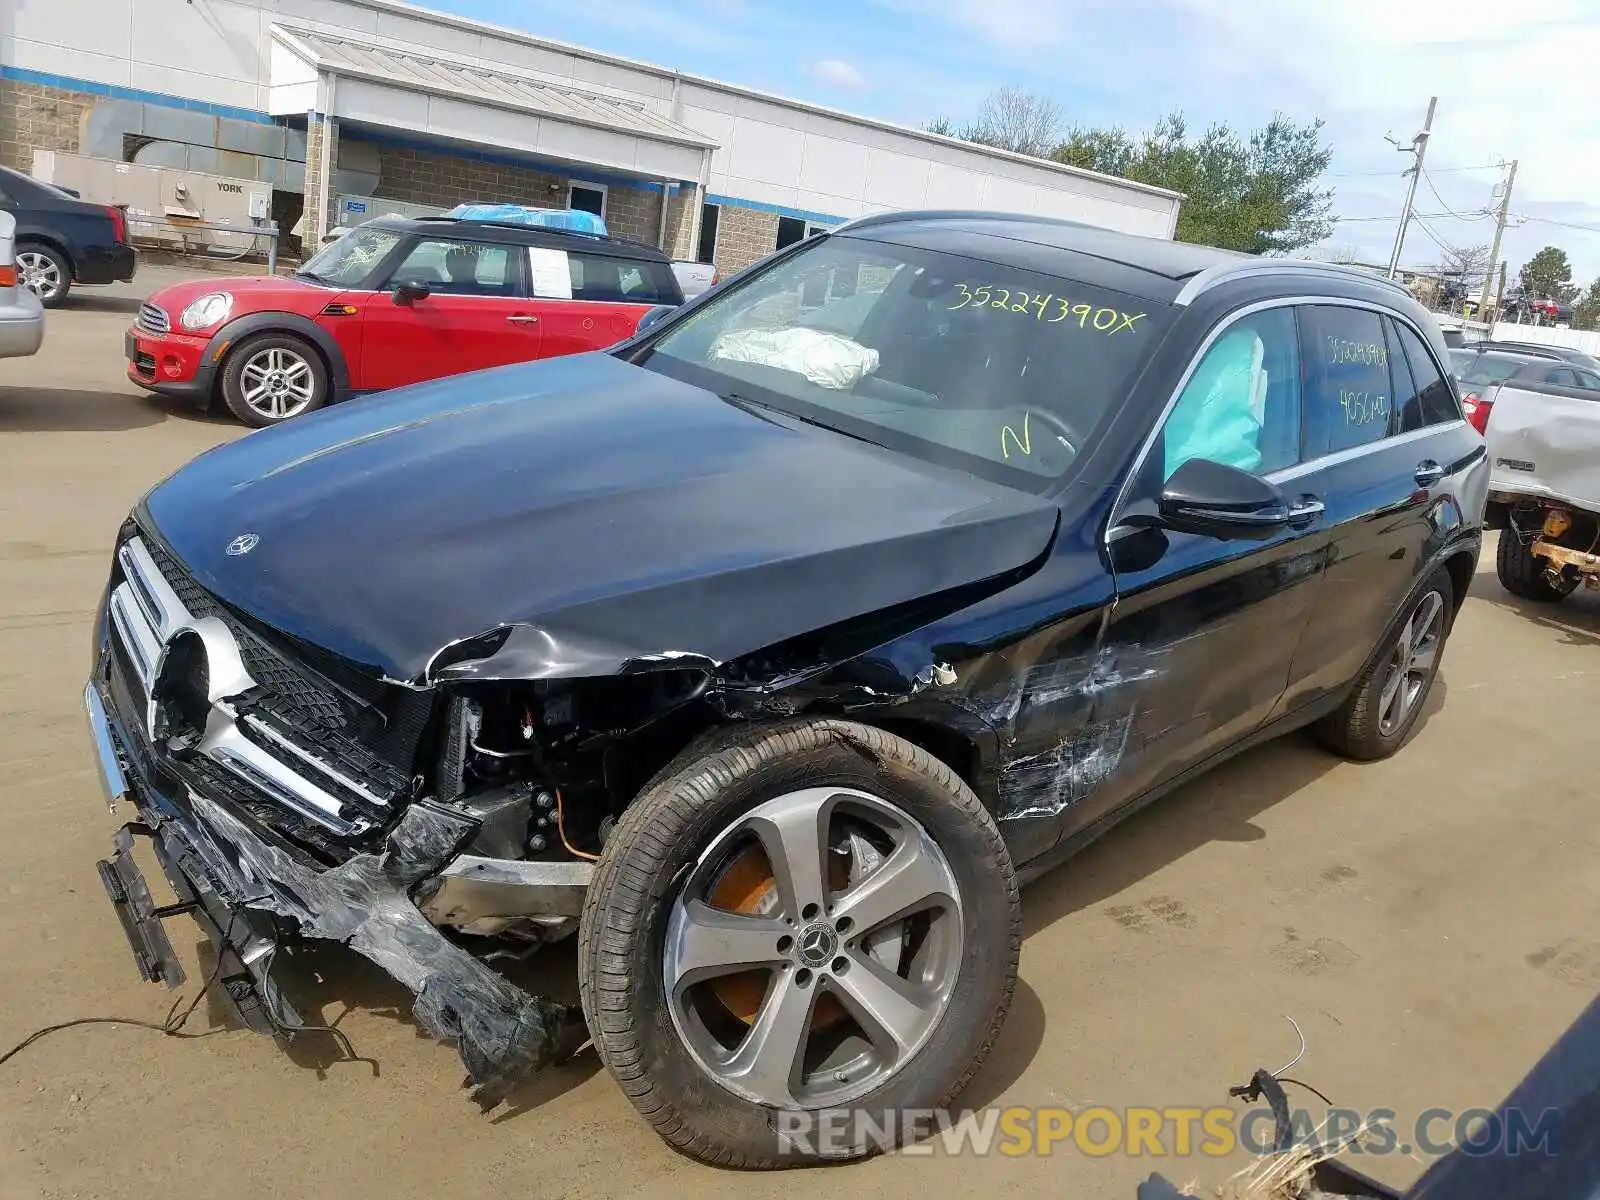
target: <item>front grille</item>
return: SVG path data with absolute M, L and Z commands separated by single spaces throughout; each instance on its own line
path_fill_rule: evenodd
M 291 834 L 315 827 L 316 836 L 295 838 L 321 847 L 325 838 L 358 839 L 387 824 L 408 795 L 414 759 L 431 711 L 431 696 L 385 683 L 373 673 L 295 643 L 232 610 L 197 583 L 159 540 L 137 535 L 118 547 L 119 579 L 115 579 L 111 598 L 113 701 L 126 722 L 165 746 L 172 772 L 205 792 L 247 808 L 263 819 L 276 812 L 280 829 Z M 201 669 L 218 682 L 216 702 L 201 699 L 200 719 L 185 719 L 176 699 L 203 687 Z M 204 643 L 193 682 L 179 645 L 185 636 Z
M 135 325 L 142 331 L 154 335 L 163 335 L 170 332 L 171 322 L 169 315 L 165 310 L 149 302 L 145 302 L 140 305 Z

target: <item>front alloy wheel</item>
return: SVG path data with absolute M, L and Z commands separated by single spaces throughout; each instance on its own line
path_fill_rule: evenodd
M 900 808 L 864 791 L 822 786 L 782 794 L 732 821 L 705 852 L 672 906 L 666 933 L 663 982 L 674 1026 L 698 1064 L 723 1087 L 757 1104 L 790 1109 L 849 1103 L 888 1080 L 915 1056 L 947 1009 L 962 961 L 960 889 L 943 854 L 924 830 Z
M 230 353 L 223 370 L 221 388 L 224 401 L 237 418 L 254 427 L 274 426 L 320 407 L 327 402 L 329 390 L 328 373 L 320 355 L 305 341 L 295 335 L 272 333 L 249 339 Z
M 767 1168 L 860 1157 L 892 1147 L 912 1132 L 906 1112 L 942 1108 L 965 1086 L 994 1043 L 1012 996 L 1021 941 L 1016 876 L 992 817 L 952 769 L 918 747 L 880 729 L 833 718 L 718 729 L 687 748 L 636 797 L 611 832 L 585 901 L 580 937 L 580 992 L 596 1051 L 635 1105 L 667 1141 L 696 1158 L 720 1165 Z

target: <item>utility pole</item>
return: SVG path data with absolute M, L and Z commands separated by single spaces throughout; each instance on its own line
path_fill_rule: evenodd
M 1498 322 L 1500 318 L 1501 308 L 1506 287 L 1507 269 L 1507 263 L 1502 259 L 1499 266 L 1499 277 L 1494 306 L 1495 321 Z
M 1408 151 L 1414 155 L 1413 165 L 1408 171 L 1410 178 L 1401 217 L 1392 252 L 1387 274 L 1391 280 L 1396 276 L 1408 225 L 1412 217 L 1414 201 L 1437 103 L 1437 97 L 1430 97 L 1423 128 L 1413 139 Z M 1396 147 L 1404 151 L 1408 148 Z
M 1507 223 L 1512 192 L 1518 163 L 1512 160 L 1506 180 L 1499 210 L 1497 224 L 1489 260 L 1491 264 L 1497 261 L 1504 231 Z M 1484 308 L 1487 302 L 1490 280 L 1486 274 L 1480 305 L 1480 313 Z M 1504 264 L 1501 266 L 1501 294 L 1504 290 Z M 1498 318 L 1498 306 L 1496 312 Z

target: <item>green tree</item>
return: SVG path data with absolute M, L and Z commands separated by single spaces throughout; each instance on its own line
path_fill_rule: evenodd
M 1588 288 L 1574 307 L 1572 322 L 1573 328 L 1581 330 L 1594 330 L 1600 327 L 1600 279 L 1596 279 Z
M 1531 260 L 1522 267 L 1519 276 L 1521 286 L 1525 295 L 1563 300 L 1571 300 L 1578 292 L 1571 284 L 1572 270 L 1566 252 L 1556 246 L 1547 246 L 1536 253 Z
M 1326 239 L 1332 231 L 1332 190 L 1316 186 L 1331 159 L 1332 150 L 1322 141 L 1323 121 L 1300 124 L 1279 113 L 1265 126 L 1244 135 L 1220 122 L 1193 136 L 1181 112 L 1172 112 L 1144 134 L 1132 135 L 1119 128 L 1073 128 L 1052 155 L 1055 160 L 1186 193 L 1177 228 L 1177 239 L 1256 254 L 1283 254 Z

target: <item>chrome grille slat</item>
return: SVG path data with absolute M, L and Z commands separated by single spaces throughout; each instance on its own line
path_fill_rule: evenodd
M 136 326 L 144 332 L 154 335 L 163 335 L 169 333 L 171 328 L 171 319 L 164 309 L 147 301 L 141 304 L 136 320 Z
M 198 637 L 205 647 L 207 699 L 210 706 L 204 729 L 191 751 L 295 813 L 340 836 L 349 837 L 369 832 L 378 822 L 360 814 L 361 803 L 381 811 L 389 806 L 384 798 L 253 715 L 238 713 L 229 697 L 257 693 L 261 688 L 240 656 L 238 639 L 213 606 L 206 615 L 195 614 L 184 604 L 140 536 L 124 541 L 116 553 L 124 578 L 113 590 L 108 603 L 113 638 L 136 678 L 127 681 L 131 690 L 140 689 L 143 695 L 129 698 L 136 706 L 142 700 L 146 711 L 122 714 L 126 721 L 153 743 L 156 705 L 151 704 L 166 648 L 177 635 Z M 326 786 L 310 776 L 307 769 L 329 780 Z M 334 789 L 343 788 L 353 799 L 341 799 Z M 248 737 L 243 726 L 247 721 L 258 738 Z

